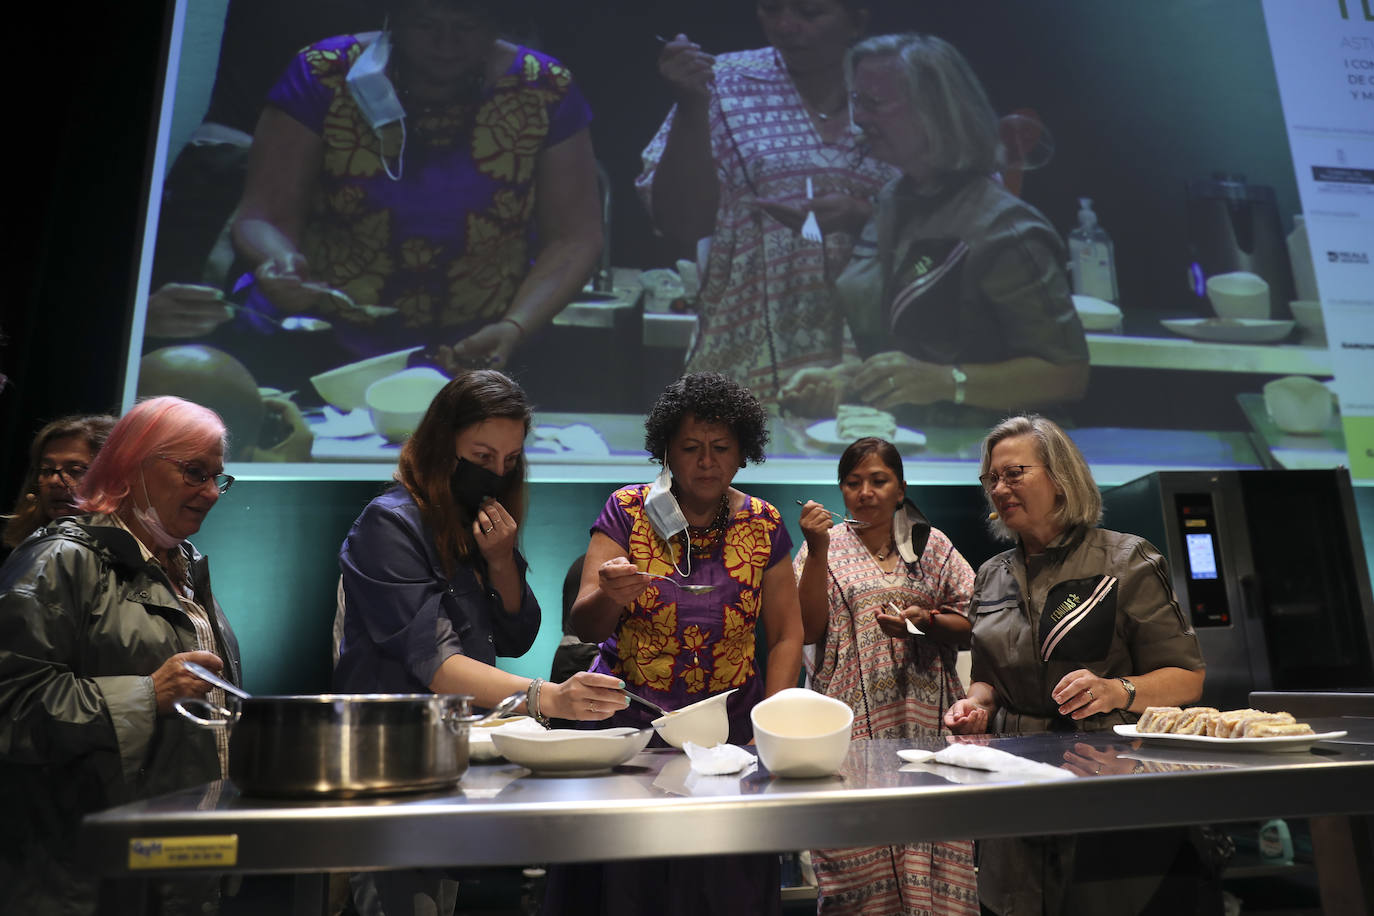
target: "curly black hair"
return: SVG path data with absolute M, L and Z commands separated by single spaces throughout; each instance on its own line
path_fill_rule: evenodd
M 701 372 L 685 375 L 668 385 L 659 397 L 646 418 L 645 429 L 645 447 L 653 459 L 663 463 L 669 441 L 686 417 L 693 416 L 702 422 L 728 425 L 739 443 L 742 462 L 762 463 L 765 459 L 764 450 L 769 440 L 766 412 L 749 388 L 719 373 Z

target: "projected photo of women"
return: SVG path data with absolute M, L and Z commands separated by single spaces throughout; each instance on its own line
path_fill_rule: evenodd
M 512 4 L 499 0 L 394 0 L 386 4 L 388 26 L 378 37 L 347 35 L 317 41 L 297 56 L 271 91 L 254 135 L 245 190 L 233 228 L 234 243 L 251 272 L 239 285 L 248 291 L 240 319 L 270 334 L 283 318 L 305 316 L 330 323 L 344 352 L 360 357 L 417 345 L 448 372 L 466 366 L 503 366 L 525 339 L 549 320 L 585 282 L 602 247 L 594 161 L 588 128 L 591 112 L 568 70 L 552 57 L 499 38 Z
M 1003 0 L 974 5 L 881 0 L 314 0 L 178 0 L 150 199 L 125 397 L 138 393 L 140 359 L 171 346 L 198 347 L 236 359 L 266 402 L 299 409 L 300 422 L 238 433 L 265 475 L 289 474 L 278 464 L 335 463 L 325 474 L 382 475 L 433 391 L 466 368 L 496 368 L 522 384 L 541 418 L 525 445 L 534 479 L 636 480 L 645 470 L 637 430 L 659 391 L 683 374 L 713 370 L 749 387 L 768 412 L 772 449 L 768 477 L 826 479 L 846 444 L 868 434 L 894 442 L 920 482 L 965 482 L 986 428 L 1012 411 L 1041 410 L 1062 423 L 1103 481 L 1119 483 L 1160 468 L 1333 467 L 1351 462 L 1345 420 L 1318 389 L 1363 390 L 1359 372 L 1334 380 L 1341 350 L 1315 283 L 1320 214 L 1304 220 L 1264 4 L 1106 4 Z M 1283 409 L 1289 393 L 1308 392 L 1313 412 L 1295 423 Z M 369 387 L 402 374 L 393 397 L 369 403 Z M 208 194 L 199 226 L 187 190 Z
M 912 33 L 866 39 L 850 52 L 853 117 L 876 157 L 900 166 L 903 176 L 882 188 L 875 220 L 866 227 L 849 266 L 837 280 L 837 291 L 864 360 L 831 369 L 800 371 L 783 394 L 797 408 L 827 417 L 841 400 L 869 404 L 923 425 L 962 425 L 977 417 L 1035 404 L 1075 401 L 1083 395 L 1088 378 L 1088 352 L 1083 330 L 1071 300 L 1063 241 L 1042 214 L 1007 191 L 996 178 L 1000 143 L 996 117 L 980 83 L 960 53 L 941 39 Z
M 828 283 L 847 261 L 853 236 L 872 214 L 871 198 L 895 170 L 863 153 L 858 131 L 849 120 L 843 65 L 845 51 L 867 28 L 870 3 L 865 0 L 760 0 L 755 11 L 769 47 L 712 56 L 682 33 L 666 44 L 658 61 L 659 74 L 669 85 L 676 104 L 643 155 L 645 168 L 636 183 L 657 228 L 694 254 L 702 271 L 698 333 L 686 359 L 688 371 L 719 371 L 751 386 L 765 402 L 775 401 L 782 385 L 799 368 L 834 365 L 844 354 L 844 327 Z M 814 231 L 802 232 L 807 214 L 815 214 Z

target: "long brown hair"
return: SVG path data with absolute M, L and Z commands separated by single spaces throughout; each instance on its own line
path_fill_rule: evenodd
M 31 444 L 28 469 L 11 515 L 7 516 L 3 537 L 4 546 L 15 547 L 31 533 L 49 521 L 43 517 L 38 498 L 38 474 L 43 454 L 51 441 L 71 437 L 81 437 L 94 457 L 100 451 L 116 421 L 116 417 L 105 415 L 75 415 L 61 418 L 46 424 L 37 434 Z
M 403 444 L 394 479 L 411 494 L 433 536 L 444 573 L 451 575 L 456 564 L 471 557 L 476 548 L 470 531 L 474 517 L 452 497 L 450 481 L 457 464 L 455 440 L 465 428 L 494 418 L 521 420 L 527 435 L 532 422 L 532 410 L 523 388 L 504 374 L 494 370 L 473 370 L 454 377 L 434 398 L 413 435 Z M 526 461 L 523 452 L 519 453 L 513 473 L 516 481 L 499 502 L 520 526 L 527 506 Z

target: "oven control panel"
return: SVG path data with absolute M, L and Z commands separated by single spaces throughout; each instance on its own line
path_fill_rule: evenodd
M 1187 595 L 1179 597 L 1185 601 L 1194 627 L 1224 627 L 1231 623 L 1231 613 L 1225 585 L 1226 574 L 1219 549 L 1213 497 L 1211 493 L 1177 493 L 1175 497 L 1175 523 L 1180 541 L 1183 545 L 1186 565 Z

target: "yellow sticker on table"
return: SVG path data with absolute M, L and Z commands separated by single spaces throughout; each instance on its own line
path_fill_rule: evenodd
M 131 871 L 157 869 L 230 867 L 237 864 L 238 835 L 211 835 L 156 838 L 134 838 L 129 840 L 129 855 L 128 866 Z

